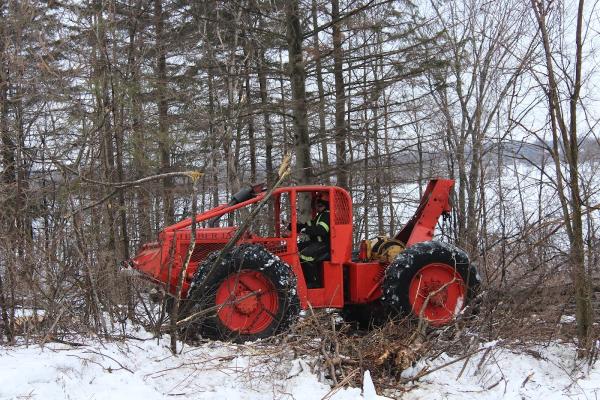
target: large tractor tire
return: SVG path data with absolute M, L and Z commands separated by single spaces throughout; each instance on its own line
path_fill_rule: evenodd
M 434 241 L 417 243 L 408 248 L 395 259 L 387 268 L 382 286 L 383 292 L 382 300 L 389 311 L 393 314 L 411 315 L 417 318 L 426 320 L 431 326 L 438 327 L 449 324 L 462 310 L 467 303 L 475 297 L 479 286 L 479 277 L 475 267 L 470 264 L 467 254 L 462 250 L 450 244 Z
M 192 302 L 189 306 L 186 315 L 203 314 L 188 325 L 187 332 L 193 336 L 199 335 L 204 338 L 242 342 L 270 337 L 287 329 L 298 317 L 300 308 L 295 275 L 290 267 L 262 246 L 253 244 L 245 244 L 236 248 L 230 253 L 225 255 L 211 274 L 210 272 L 219 252 L 209 255 L 199 267 L 196 273 L 187 298 Z

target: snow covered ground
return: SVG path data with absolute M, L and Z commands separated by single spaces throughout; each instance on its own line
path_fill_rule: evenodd
M 382 399 L 380 390 L 373 386 L 369 373 L 365 373 L 363 387 L 332 390 L 332 386 L 312 372 L 310 359 L 294 359 L 290 353 L 261 343 L 238 345 L 212 342 L 196 347 L 185 346 L 181 355 L 173 356 L 168 349 L 168 336 L 158 341 L 145 331 L 130 332 L 137 337 L 118 342 L 87 340 L 84 346 L 78 347 L 55 343 L 0 348 L 0 399 L 111 399 L 142 399 L 146 400 L 179 398 L 194 399 Z M 424 371 L 444 367 L 413 382 L 398 387 L 397 391 L 385 393 L 389 397 L 407 399 L 597 399 L 600 395 L 600 364 L 590 367 L 584 363 L 576 363 L 574 349 L 567 345 L 555 343 L 548 346 L 519 346 L 488 343 L 469 358 L 456 358 L 443 354 L 433 360 L 423 359 L 402 374 L 402 378 L 410 378 Z
M 573 346 L 555 343 L 545 346 L 502 346 L 495 342 L 486 344 L 475 355 L 463 359 L 450 357 L 444 354 L 434 361 L 421 360 L 414 366 L 402 374 L 403 378 L 417 375 L 425 366 L 429 370 L 457 361 L 422 378 L 401 398 L 406 399 L 537 399 L 551 400 L 556 399 L 600 399 L 600 365 L 589 366 L 585 361 L 577 361 Z
M 288 354 L 262 344 L 237 345 L 218 342 L 207 343 L 198 347 L 185 346 L 181 355 L 173 356 L 168 348 L 169 340 L 168 335 L 159 341 L 146 332 L 135 332 L 136 339 L 129 339 L 119 342 L 86 341 L 85 346 L 75 347 L 66 344 L 48 343 L 43 348 L 38 345 L 10 347 L 0 347 L 0 399 L 88 399 L 127 400 L 142 399 L 146 400 L 182 398 L 189 399 L 320 399 L 330 394 L 332 399 L 377 399 L 372 383 L 368 378 L 365 384 L 365 398 L 359 388 L 340 389 L 333 394 L 331 385 L 319 381 L 307 361 L 292 358 Z

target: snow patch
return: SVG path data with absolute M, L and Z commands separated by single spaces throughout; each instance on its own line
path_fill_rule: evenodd
M 575 316 L 567 315 L 562 315 L 560 319 L 560 323 L 565 324 L 570 324 L 575 322 L 576 321 L 576 317 Z
M 563 399 L 594 399 L 600 397 L 600 365 L 590 366 L 584 361 L 577 361 L 575 348 L 564 344 L 554 343 L 548 346 L 525 346 L 510 348 L 501 346 L 497 340 L 481 346 L 478 352 L 463 360 L 445 353 L 434 359 L 423 359 L 402 373 L 402 378 L 412 378 L 425 369 L 433 370 L 437 367 L 444 366 L 418 380 L 410 391 L 401 397 L 406 400 L 429 399 L 528 399 L 542 399 L 546 400 Z
M 459 296 L 457 299 L 457 302 L 454 311 L 454 315 L 456 316 L 460 314 L 463 308 L 464 302 L 464 298 L 463 296 Z
M 376 390 L 371 377 L 369 370 L 365 370 L 363 377 L 363 388 L 362 395 L 365 400 L 382 400 L 389 398 L 377 395 Z

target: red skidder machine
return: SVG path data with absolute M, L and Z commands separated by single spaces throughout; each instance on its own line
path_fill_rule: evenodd
M 347 315 L 354 315 L 350 311 L 369 310 L 372 317 L 394 314 L 412 315 L 425 320 L 432 326 L 442 326 L 451 322 L 475 294 L 479 281 L 477 273 L 465 252 L 452 245 L 432 240 L 439 217 L 451 209 L 449 198 L 454 180 L 430 180 L 413 218 L 392 238 L 382 237 L 361 241 L 359 255 L 353 255 L 353 218 L 351 197 L 346 190 L 333 186 L 302 186 L 278 188 L 272 194 L 258 216 L 232 249 L 225 254 L 219 254 L 237 231 L 234 221 L 242 221 L 267 193 L 260 188 L 246 189 L 235 194 L 231 201 L 196 216 L 197 225 L 194 251 L 185 271 L 182 293 L 185 316 L 198 314 L 203 316 L 188 326 L 188 331 L 209 338 L 243 341 L 268 337 L 284 330 L 297 318 L 302 308 L 337 308 Z M 191 239 L 191 218 L 163 229 L 157 242 L 146 244 L 128 264 L 148 278 L 161 285 L 168 294 L 176 294 L 177 278 L 184 266 Z M 324 260 L 314 260 L 317 268 L 306 269 L 300 257 L 304 239 L 299 216 L 316 217 L 316 202 L 320 198 L 327 198 L 329 202 L 329 248 L 323 252 Z M 305 276 L 316 272 L 317 278 Z

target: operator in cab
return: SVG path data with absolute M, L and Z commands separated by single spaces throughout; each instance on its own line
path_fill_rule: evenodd
M 297 231 L 306 234 L 310 240 L 299 243 L 298 247 L 300 260 L 308 288 L 323 287 L 323 280 L 321 264 L 322 262 L 330 259 L 330 223 L 329 200 L 328 193 L 324 192 L 318 194 L 315 203 L 316 214 L 313 219 L 305 223 L 297 223 Z

